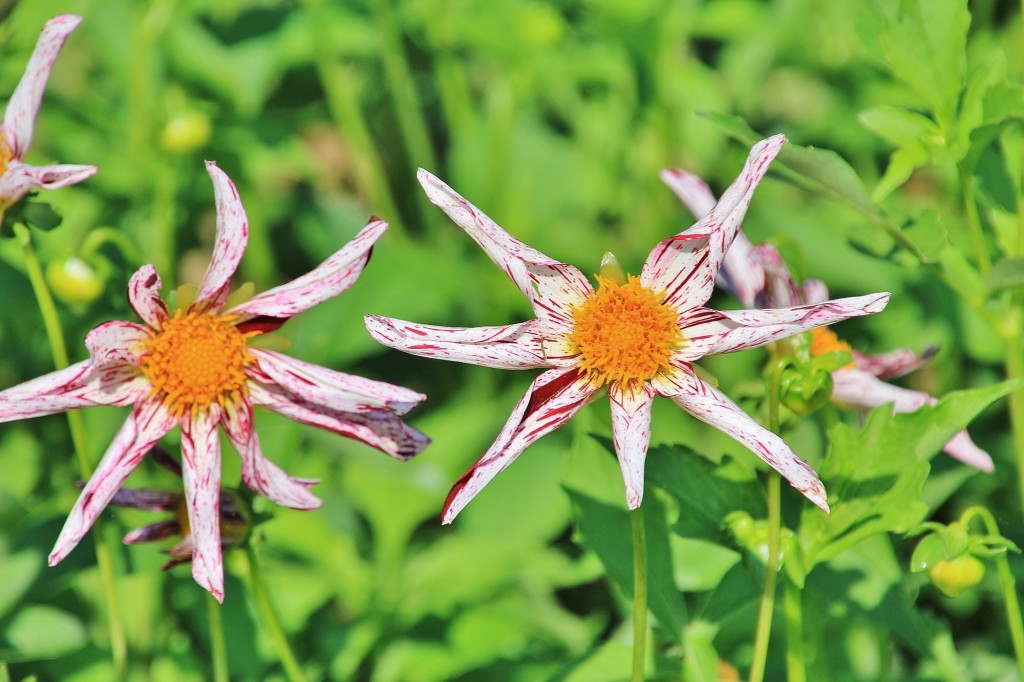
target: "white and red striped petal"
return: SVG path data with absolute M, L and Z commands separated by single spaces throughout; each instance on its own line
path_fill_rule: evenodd
M 234 184 L 226 174 L 216 166 L 215 162 L 207 161 L 206 167 L 214 186 L 217 217 L 216 237 L 211 261 L 205 273 L 190 311 L 220 308 L 226 300 L 229 292 L 231 278 L 236 271 L 247 246 L 248 234 L 248 222 L 245 210 Z
M 85 344 L 90 353 L 92 365 L 99 368 L 128 365 L 137 366 L 142 352 L 141 344 L 153 335 L 148 327 L 139 324 L 123 321 L 111 321 L 98 325 L 87 334 Z
M 124 481 L 148 452 L 152 445 L 177 424 L 158 401 L 147 401 L 136 407 L 126 421 L 104 455 L 68 517 L 49 558 L 49 565 L 56 565 L 75 547 L 113 497 Z
M 641 274 L 641 283 L 652 291 L 665 293 L 665 302 L 681 311 L 704 304 L 711 296 L 715 280 L 727 251 L 735 239 L 754 190 L 764 176 L 770 163 L 779 152 L 786 140 L 781 134 L 759 142 L 753 147 L 739 176 L 725 192 L 714 208 L 689 229 L 658 244 L 648 257 Z M 706 250 L 696 245 L 704 238 L 708 239 Z
M 660 179 L 669 187 L 697 220 L 704 217 L 714 208 L 717 201 L 706 182 L 696 175 L 681 169 L 662 169 L 659 174 Z
M 134 403 L 147 395 L 149 383 L 135 369 L 123 366 L 99 369 L 94 367 L 89 359 L 61 370 L 50 373 L 0 392 L 0 422 L 5 422 L 48 415 L 75 409 L 100 405 L 111 406 L 122 406 Z
M 833 400 L 841 404 L 865 410 L 871 409 L 892 402 L 894 412 L 912 412 L 925 405 L 935 404 L 938 400 L 925 393 L 888 384 L 869 373 L 856 369 L 844 369 L 832 373 L 833 383 Z M 989 454 L 974 444 L 965 430 L 955 435 L 943 448 L 944 452 L 970 466 L 985 472 L 994 471 L 994 464 Z
M 0 177 L 0 204 L 9 204 L 13 203 L 29 192 L 41 189 L 52 190 L 75 184 L 97 173 L 96 166 L 80 165 L 67 165 L 35 166 L 13 159 L 8 165 L 6 170 Z
M 818 304 L 779 309 L 725 311 L 697 308 L 681 316 L 680 327 L 687 342 L 674 355 L 675 360 L 692 361 L 706 355 L 726 353 L 752 348 L 814 328 L 827 325 L 853 317 L 876 313 L 884 308 L 889 298 L 888 292 L 864 296 L 838 299 Z
M 503 326 L 466 328 L 456 328 L 425 325 L 373 315 L 366 315 L 364 319 L 368 331 L 373 338 L 383 345 L 415 355 L 502 369 L 517 369 L 540 368 L 550 366 L 543 354 L 541 341 L 533 331 L 534 321 Z
M 80 16 L 65 14 L 50 19 L 43 28 L 20 82 L 11 96 L 4 114 L 3 123 L 3 141 L 9 149 L 14 159 L 19 160 L 23 158 L 31 143 L 36 118 L 47 82 L 54 63 L 68 37 L 83 20 Z
M 507 273 L 523 294 L 532 300 L 533 294 L 530 277 L 525 266 L 530 263 L 545 265 L 561 265 L 556 261 L 524 244 L 510 235 L 476 207 L 435 176 L 422 168 L 417 171 L 417 177 L 429 200 L 440 208 L 473 239 L 481 246 L 495 264 Z
M 614 445 L 625 485 L 627 505 L 631 510 L 639 507 L 643 499 L 645 462 L 651 436 L 651 413 L 655 391 L 650 385 L 642 384 L 634 388 L 627 388 L 618 382 L 609 388 Z
M 574 327 L 573 308 L 582 305 L 590 295 L 593 290 L 585 275 L 573 266 L 565 264 L 539 264 L 531 263 L 526 265 L 527 273 L 534 285 L 531 300 L 534 312 L 545 327 L 566 333 L 571 333 Z
M 352 412 L 368 412 L 387 411 L 402 416 L 425 399 L 425 395 L 406 388 L 357 376 L 346 374 L 308 363 L 268 350 L 252 348 L 249 352 L 257 358 L 260 370 L 272 381 L 305 401 L 324 405 L 334 410 Z
M 387 229 L 389 224 L 381 220 L 374 218 L 349 242 L 312 271 L 284 285 L 271 289 L 248 300 L 226 312 L 240 315 L 243 322 L 255 318 L 272 326 L 274 321 L 281 323 L 298 313 L 339 295 L 350 287 L 358 278 L 369 259 L 374 244 Z
M 895 349 L 881 354 L 864 354 L 853 350 L 853 358 L 856 369 L 864 371 L 883 380 L 901 376 L 919 368 L 929 361 L 938 351 L 938 347 L 932 346 L 925 349 L 921 354 L 917 354 L 913 350 L 906 348 Z
M 128 288 L 128 297 L 131 307 L 143 322 L 155 330 L 159 330 L 168 318 L 168 310 L 160 294 L 162 281 L 153 264 L 146 264 L 139 268 L 131 277 Z
M 829 511 L 824 488 L 814 470 L 794 454 L 786 443 L 777 435 L 759 425 L 721 392 L 694 375 L 691 380 L 695 391 L 670 396 L 671 400 L 694 417 L 720 430 L 741 443 L 777 471 L 813 503 L 825 511 Z
M 182 472 L 192 545 L 192 575 L 196 582 L 207 590 L 221 603 L 224 597 L 224 586 L 219 509 L 221 469 L 221 450 L 217 426 L 220 419 L 220 406 L 216 404 L 182 419 L 181 432 Z
M 293 420 L 322 428 L 358 440 L 398 459 L 407 460 L 420 452 L 430 443 L 430 439 L 420 432 L 404 423 L 401 418 L 388 412 L 356 413 L 334 410 L 328 407 L 306 401 L 275 385 L 263 385 L 254 382 L 250 384 L 250 398 L 253 405 L 261 405 Z
M 449 524 L 462 509 L 498 474 L 513 462 L 531 443 L 563 425 L 584 405 L 592 398 L 598 389 L 573 370 L 548 370 L 536 378 L 527 392 L 519 402 L 497 438 L 486 452 L 455 484 L 449 493 L 442 512 L 442 524 Z

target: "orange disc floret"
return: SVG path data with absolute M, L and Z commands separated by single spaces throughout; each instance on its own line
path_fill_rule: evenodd
M 581 355 L 580 370 L 589 375 L 591 379 L 603 384 L 614 382 L 637 383 L 651 379 L 662 369 L 668 368 L 671 354 L 685 339 L 678 326 L 676 311 L 663 302 L 663 296 L 643 287 L 638 279 L 631 275 L 625 284 L 598 275 L 598 289 L 582 304 L 573 310 L 574 329 L 569 338 Z
M 247 350 L 248 335 L 242 333 L 233 324 L 234 316 L 220 316 L 199 312 L 184 313 L 179 310 L 174 317 L 164 322 L 159 332 L 143 343 L 144 352 L 140 360 L 140 368 L 152 384 L 154 394 L 160 396 L 172 413 L 178 415 L 188 411 L 194 412 L 208 407 L 215 402 L 224 404 L 247 394 L 244 367 L 255 360 Z

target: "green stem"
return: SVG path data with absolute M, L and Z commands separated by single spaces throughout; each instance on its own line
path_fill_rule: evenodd
M 290 682 L 306 682 L 307 679 L 292 649 L 264 585 L 258 557 L 251 540 L 246 546 L 245 558 L 246 562 L 247 583 L 258 614 L 284 669 L 286 675 Z
M 633 616 L 634 624 L 632 682 L 643 682 L 645 675 L 647 625 L 647 576 L 645 527 L 642 507 L 630 511 L 632 536 L 634 583 L 634 611 Z
M 30 229 L 17 223 L 14 227 L 15 237 L 21 245 L 27 274 L 39 307 L 55 367 L 58 371 L 70 365 L 59 316 L 40 263 L 33 248 Z M 92 527 L 96 556 L 107 607 L 109 636 L 115 673 L 120 680 L 127 680 L 127 642 L 121 618 L 113 562 L 113 551 L 103 532 L 102 518 L 97 518 Z M 76 411 L 70 411 L 66 414 L 80 477 L 87 481 L 93 473 L 93 468 L 87 452 L 87 442 L 82 415 Z
M 961 196 L 972 244 L 976 254 L 979 273 L 983 278 L 987 276 L 991 268 L 991 261 L 985 243 L 984 237 L 974 193 L 974 185 L 972 176 L 964 167 L 958 166 L 958 171 Z
M 784 582 L 784 609 L 786 620 L 787 635 L 786 639 L 787 643 L 786 660 L 787 664 L 787 682 L 806 682 L 805 655 L 802 610 L 802 593 L 800 587 L 791 580 L 787 578 Z
M 1019 493 L 1024 501 L 1024 389 L 1018 389 L 1009 394 L 1009 405 L 1011 428 L 1015 453 Z M 1015 333 L 1011 334 L 1007 340 L 1006 357 L 1006 370 L 1007 378 L 1013 380 L 1024 379 L 1024 346 L 1019 330 L 1019 323 L 1020 307 L 1015 307 L 1008 316 L 1008 320 L 1012 320 Z
M 214 682 L 229 682 L 229 667 L 221 609 L 221 605 L 212 594 L 207 593 L 207 603 L 211 642 L 211 654 L 213 669 Z

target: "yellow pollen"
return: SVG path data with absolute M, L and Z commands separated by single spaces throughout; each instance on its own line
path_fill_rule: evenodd
M 811 330 L 811 339 L 812 337 L 810 352 L 812 356 L 815 356 L 838 351 L 843 351 L 852 355 L 852 347 L 847 343 L 839 339 L 836 334 L 826 327 L 818 327 Z M 856 367 L 852 361 L 839 369 L 847 369 Z
M 207 313 L 184 313 L 179 309 L 174 317 L 163 323 L 161 330 L 154 336 L 143 343 L 144 352 L 140 361 L 141 370 L 151 382 L 154 394 L 160 396 L 172 414 L 180 415 L 189 410 L 193 415 L 215 403 L 228 406 L 247 394 L 247 379 L 243 368 L 256 360 L 247 351 L 246 341 L 252 334 L 243 334 L 234 325 L 234 316 L 218 316 Z
M 660 370 L 668 368 L 671 355 L 685 340 L 677 322 L 677 313 L 662 301 L 662 296 L 642 286 L 636 277 L 629 276 L 627 283 L 621 283 L 598 275 L 598 289 L 582 304 L 573 310 L 574 330 L 569 338 L 581 355 L 580 370 L 588 374 L 590 378 L 603 384 L 614 382 L 639 383 L 653 378 Z

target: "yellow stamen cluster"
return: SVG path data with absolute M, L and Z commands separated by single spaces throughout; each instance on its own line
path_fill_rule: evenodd
M 581 355 L 580 369 L 589 375 L 592 380 L 602 383 L 623 382 L 634 384 L 651 379 L 661 370 L 669 367 L 670 355 L 686 340 L 678 327 L 676 312 L 662 301 L 662 296 L 642 286 L 638 279 L 631 276 L 625 284 L 598 275 L 598 289 L 582 304 L 573 310 L 574 330 L 569 338 Z
M 811 345 L 810 352 L 812 356 L 820 355 L 832 352 L 841 351 L 852 354 L 852 347 L 847 343 L 839 339 L 836 334 L 826 327 L 818 327 L 811 330 Z M 847 369 L 856 366 L 851 362 L 839 369 Z
M 158 334 L 144 342 L 144 352 L 140 361 L 141 370 L 151 382 L 155 394 L 160 396 L 172 414 L 180 415 L 189 410 L 193 415 L 216 402 L 222 405 L 235 402 L 247 393 L 244 367 L 255 360 L 247 351 L 246 342 L 249 336 L 240 332 L 233 324 L 234 316 L 220 316 L 199 312 L 184 313 L 180 309 L 174 317 L 165 322 Z
M 13 156 L 10 149 L 3 136 L 0 132 L 0 176 L 7 171 L 8 162 Z

